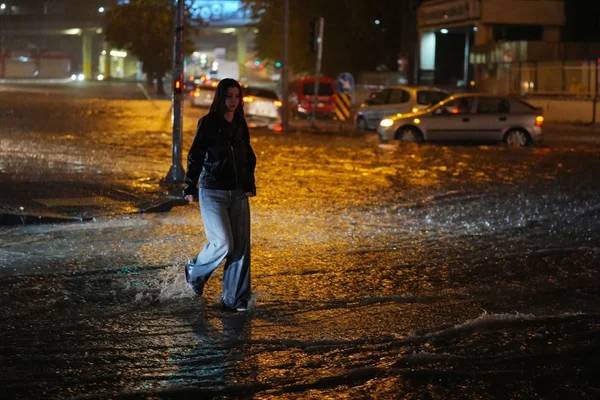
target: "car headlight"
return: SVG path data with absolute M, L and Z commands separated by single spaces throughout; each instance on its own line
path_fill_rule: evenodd
M 387 128 L 392 126 L 394 122 L 392 119 L 391 119 L 386 118 L 381 120 L 380 125 L 382 127 Z

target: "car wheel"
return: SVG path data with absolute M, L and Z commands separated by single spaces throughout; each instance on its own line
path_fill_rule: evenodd
M 406 142 L 410 142 L 419 143 L 423 141 L 423 137 L 421 133 L 417 129 L 413 127 L 407 126 L 408 127 L 403 127 L 398 130 L 396 134 L 396 139 Z
M 513 129 L 506 133 L 504 141 L 508 145 L 514 147 L 522 147 L 528 145 L 530 141 L 529 136 L 526 132 L 518 129 Z
M 365 119 L 363 118 L 359 118 L 357 122 L 357 129 L 359 132 L 363 132 L 367 131 L 367 124 Z

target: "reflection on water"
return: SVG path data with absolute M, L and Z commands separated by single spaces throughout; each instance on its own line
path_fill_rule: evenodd
M 5 392 L 16 398 L 122 398 L 251 397 L 268 399 L 295 398 L 593 398 L 598 394 L 600 299 L 598 291 L 600 252 L 600 187 L 595 175 L 600 163 L 598 147 L 569 147 L 512 149 L 501 146 L 377 145 L 375 138 L 298 134 L 286 136 L 256 131 L 252 142 L 258 156 L 258 197 L 253 199 L 253 282 L 256 302 L 247 314 L 231 314 L 218 307 L 221 271 L 211 278 L 203 299 L 194 298 L 184 284 L 182 264 L 205 240 L 196 206 L 181 207 L 164 214 L 123 216 L 84 224 L 34 226 L 0 229 L 0 355 L 0 381 Z M 51 141 L 52 136 L 81 131 L 64 129 L 60 118 L 48 120 L 49 138 L 38 137 L 39 123 L 31 122 L 31 131 L 1 143 L 26 152 L 41 151 L 37 161 L 42 171 L 48 164 L 86 174 L 99 170 L 132 192 L 151 190 L 166 171 L 164 159 L 170 160 L 168 136 L 161 129 L 163 110 L 144 110 L 146 102 L 82 102 L 73 115 L 83 119 L 89 107 L 107 107 L 85 123 L 77 147 Z M 2 170 L 19 165 L 12 156 L 2 159 Z M 196 117 L 197 110 L 187 110 L 188 123 Z M 184 141 L 189 145 L 193 133 L 188 130 Z M 68 123 L 70 113 L 58 114 Z

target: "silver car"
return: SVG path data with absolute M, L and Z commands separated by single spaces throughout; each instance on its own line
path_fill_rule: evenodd
M 428 107 L 448 97 L 449 93 L 434 87 L 422 86 L 417 86 L 397 85 L 371 94 L 367 100 L 358 108 L 356 115 L 356 126 L 358 130 L 376 130 L 381 119 L 390 114 L 415 112 Z
M 413 113 L 400 113 L 386 117 L 379 124 L 378 133 L 381 142 L 386 142 L 393 139 L 418 142 L 425 141 L 504 142 L 513 146 L 523 146 L 542 141 L 542 126 L 544 118 L 540 110 L 519 98 L 487 95 L 483 94 L 464 93 L 454 95 L 439 103 L 427 109 Z

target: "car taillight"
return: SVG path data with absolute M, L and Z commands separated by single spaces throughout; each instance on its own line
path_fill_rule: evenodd
M 535 117 L 535 126 L 540 127 L 542 127 L 544 121 L 544 117 L 540 115 L 539 115 Z

